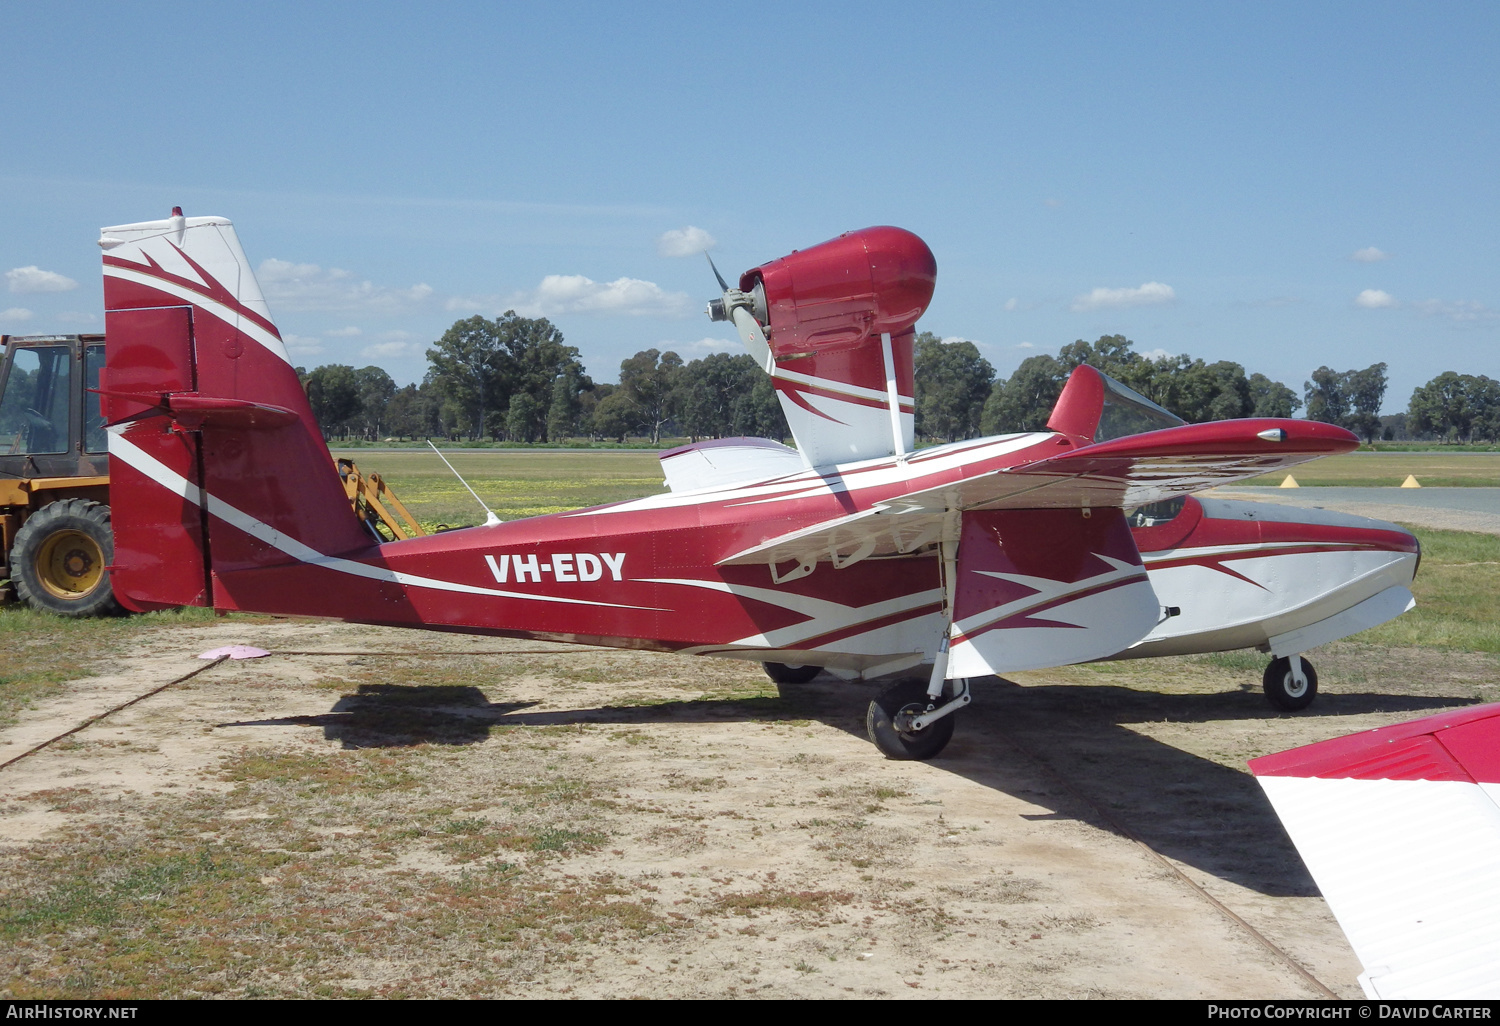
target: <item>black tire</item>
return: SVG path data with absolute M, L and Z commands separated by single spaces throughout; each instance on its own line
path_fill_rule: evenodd
M 945 716 L 921 731 L 901 731 L 896 724 L 903 713 L 910 717 L 924 712 L 929 706 L 926 681 L 911 679 L 898 682 L 882 692 L 870 703 L 867 714 L 867 730 L 869 738 L 887 757 L 897 760 L 923 760 L 935 757 L 947 746 L 954 732 L 954 714 Z
M 10 574 L 18 597 L 34 609 L 68 617 L 107 616 L 121 610 L 112 592 L 107 568 L 114 558 L 109 506 L 78 498 L 55 501 L 29 517 L 16 535 L 10 556 Z
M 1286 711 L 1297 711 L 1307 708 L 1316 697 L 1318 680 L 1316 672 L 1311 662 L 1304 657 L 1301 659 L 1303 671 L 1307 681 L 1305 688 L 1299 689 L 1292 677 L 1290 658 L 1284 657 L 1273 660 L 1267 667 L 1263 676 L 1263 689 L 1270 702 L 1279 709 Z
M 779 685 L 796 685 L 808 683 L 818 676 L 823 667 L 815 665 L 793 665 L 771 662 L 767 662 L 762 664 L 765 672 L 770 679 Z

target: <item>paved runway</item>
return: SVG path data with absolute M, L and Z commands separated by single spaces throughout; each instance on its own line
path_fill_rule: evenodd
M 1213 491 L 1214 496 L 1274 502 L 1305 507 L 1322 507 L 1385 520 L 1431 528 L 1473 531 L 1500 535 L 1500 487 L 1439 487 L 1408 489 L 1396 487 L 1306 487 L 1291 489 L 1268 487 L 1235 487 Z

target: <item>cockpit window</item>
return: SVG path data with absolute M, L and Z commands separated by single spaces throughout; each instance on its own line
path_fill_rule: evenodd
M 1131 389 L 1101 372 L 1100 376 L 1105 386 L 1103 408 L 1093 441 L 1097 443 L 1121 437 L 1183 425 L 1185 421 Z
M 1129 512 L 1127 516 L 1130 526 L 1142 528 L 1160 526 L 1173 520 L 1183 511 L 1187 496 L 1181 495 L 1165 500 L 1137 507 Z

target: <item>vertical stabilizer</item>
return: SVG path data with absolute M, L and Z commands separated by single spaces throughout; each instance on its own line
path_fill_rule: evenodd
M 218 217 L 185 217 L 176 209 L 168 219 L 104 228 L 102 234 L 107 360 L 101 387 L 110 432 L 111 497 L 116 545 L 113 586 L 123 603 L 138 609 L 187 604 L 231 606 L 219 574 L 291 561 L 293 552 L 340 553 L 369 544 L 346 499 L 310 407 L 231 222 Z

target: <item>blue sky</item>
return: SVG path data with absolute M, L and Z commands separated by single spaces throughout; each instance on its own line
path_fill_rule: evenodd
M 698 357 L 732 344 L 701 312 L 715 288 L 701 256 L 670 256 L 670 232 L 700 229 L 726 276 L 853 228 L 893 223 L 924 236 L 938 257 L 939 288 L 921 328 L 974 341 L 1003 375 L 1028 355 L 1118 331 L 1147 351 L 1234 360 L 1297 388 L 1317 366 L 1391 365 L 1387 412 L 1403 409 L 1412 389 L 1445 369 L 1500 377 L 1500 7 L 1492 4 L 708 4 L 0 4 L 5 62 L 0 124 L 0 332 L 101 330 L 97 228 L 184 211 L 232 217 L 298 363 L 381 364 L 402 383 L 421 377 L 425 348 L 457 317 L 515 309 L 555 321 L 597 380 L 616 380 L 620 360 L 648 346 Z

